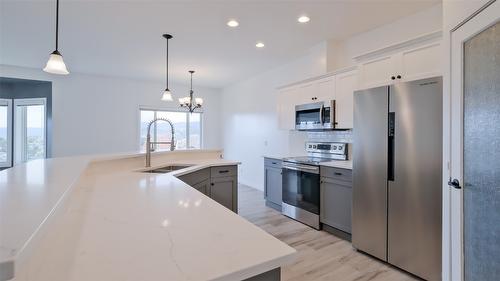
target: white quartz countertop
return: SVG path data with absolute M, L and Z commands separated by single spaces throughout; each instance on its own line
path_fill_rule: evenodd
M 2 219 L 0 223 L 0 263 L 16 262 L 15 280 L 234 280 L 242 280 L 276 268 L 293 261 L 297 251 L 178 179 L 174 176 L 211 166 L 234 165 L 239 162 L 220 159 L 221 151 L 177 152 L 153 155 L 153 168 L 173 164 L 188 164 L 193 166 L 167 174 L 143 173 L 143 155 L 109 157 L 84 157 L 38 160 L 0 172 L 0 212 Z

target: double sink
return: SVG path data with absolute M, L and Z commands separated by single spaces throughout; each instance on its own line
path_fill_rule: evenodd
M 178 170 L 186 168 L 193 166 L 194 165 L 170 165 L 146 171 L 143 172 L 150 173 L 167 173 Z

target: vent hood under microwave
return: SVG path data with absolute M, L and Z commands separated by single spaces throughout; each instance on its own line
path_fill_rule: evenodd
M 307 104 L 299 105 L 295 106 L 295 130 L 333 130 L 337 124 L 335 120 L 335 100 L 324 102 L 319 102 Z

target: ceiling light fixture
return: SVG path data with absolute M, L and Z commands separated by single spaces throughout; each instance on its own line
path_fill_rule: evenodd
M 297 19 L 299 23 L 306 23 L 310 21 L 310 18 L 308 16 L 302 15 L 304 16 L 301 16 Z
M 255 46 L 258 48 L 262 48 L 266 45 L 262 42 L 257 42 Z
M 59 52 L 58 49 L 58 30 L 59 0 L 56 0 L 56 33 L 55 50 L 50 54 L 49 59 L 43 71 L 54 74 L 66 75 L 70 73 L 67 69 L 62 56 Z
M 167 44 L 166 42 L 166 88 L 162 96 L 162 100 L 165 101 L 173 101 L 173 98 L 171 93 L 169 89 L 169 40 L 173 38 L 173 36 L 169 34 L 163 34 L 163 36 L 166 40 Z
M 189 112 L 192 113 L 198 108 L 201 108 L 203 103 L 203 99 L 201 98 L 195 98 L 193 103 L 193 94 L 192 83 L 193 73 L 196 71 L 190 70 L 189 72 L 191 76 L 190 81 L 191 79 L 191 86 L 189 96 L 181 98 L 179 98 L 179 102 L 181 107 L 188 109 Z
M 232 28 L 239 26 L 239 25 L 238 21 L 234 20 L 229 20 L 227 23 L 227 25 L 230 27 L 234 27 Z

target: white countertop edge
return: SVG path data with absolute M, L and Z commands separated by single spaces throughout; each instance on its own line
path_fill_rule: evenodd
M 234 272 L 223 276 L 217 277 L 211 280 L 218 281 L 225 281 L 244 280 L 272 270 L 274 269 L 283 267 L 285 265 L 290 264 L 295 261 L 296 261 L 297 257 L 297 252 L 296 250 L 287 255 L 277 259 L 271 261 L 267 261 L 263 263 L 254 265 L 244 270 Z

